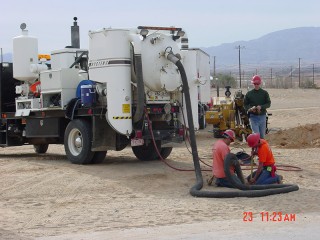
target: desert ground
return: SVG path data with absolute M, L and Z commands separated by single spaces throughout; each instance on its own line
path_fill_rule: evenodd
M 35 154 L 32 146 L 4 148 L 0 150 L 0 239 L 40 239 L 44 240 L 55 239 L 213 239 L 253 239 L 259 236 L 260 239 L 319 239 L 320 207 L 320 169 L 319 165 L 320 153 L 320 89 L 267 89 L 272 101 L 268 140 L 272 147 L 277 164 L 298 167 L 303 171 L 284 171 L 294 169 L 287 167 L 277 172 L 284 176 L 284 182 L 299 185 L 299 191 L 256 198 L 197 198 L 190 195 L 189 190 L 195 183 L 195 175 L 193 171 L 177 171 L 170 168 L 160 161 L 141 162 L 135 158 L 130 148 L 118 152 L 110 151 L 102 165 L 73 165 L 67 159 L 62 145 L 51 145 L 47 153 L 42 155 Z M 199 156 L 206 164 L 211 165 L 211 147 L 215 141 L 209 127 L 196 133 Z M 173 150 L 167 161 L 171 165 L 183 169 L 193 169 L 192 156 L 184 144 Z M 283 219 L 273 222 L 262 218 L 265 213 L 279 212 L 284 216 L 292 216 L 288 222 Z M 206 185 L 206 180 L 211 177 L 210 167 L 202 164 L 205 190 L 221 191 L 220 187 Z M 242 150 L 251 153 L 244 143 L 237 142 L 231 147 L 233 153 Z M 252 213 L 252 222 L 245 215 Z M 250 170 L 243 170 L 247 175 Z

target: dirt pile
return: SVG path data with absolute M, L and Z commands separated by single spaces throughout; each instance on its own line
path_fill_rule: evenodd
M 309 148 L 320 147 L 320 124 L 318 123 L 316 124 L 309 124 L 292 128 L 291 128 L 284 130 L 280 130 L 274 133 L 271 133 L 266 136 L 266 138 L 270 144 L 270 145 L 285 148 Z

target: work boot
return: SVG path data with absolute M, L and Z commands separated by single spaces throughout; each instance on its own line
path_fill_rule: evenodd
M 215 179 L 215 177 L 213 176 L 209 179 L 207 179 L 207 183 L 210 187 L 212 184 L 212 183 Z
M 283 176 L 282 175 L 278 175 L 279 178 L 278 183 L 279 184 L 283 184 Z

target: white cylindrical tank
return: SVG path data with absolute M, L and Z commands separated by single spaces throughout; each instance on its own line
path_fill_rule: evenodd
M 69 68 L 75 61 L 76 57 L 80 55 L 83 52 L 88 51 L 84 49 L 74 48 L 65 48 L 63 49 L 56 50 L 51 52 L 51 69 L 56 70 L 62 69 L 65 68 Z
M 197 51 L 183 50 L 181 51 L 182 61 L 183 65 L 185 69 L 188 81 L 190 98 L 191 98 L 191 108 L 193 117 L 193 121 L 195 130 L 199 130 L 198 109 L 199 85 L 197 73 Z M 186 104 L 183 105 L 184 111 L 183 109 L 184 119 L 187 119 L 187 113 Z M 188 121 L 186 121 L 186 127 L 189 127 Z M 183 123 L 183 118 L 181 114 L 180 119 Z M 184 99 L 184 95 L 183 93 L 183 97 Z M 185 102 L 185 100 L 182 101 Z
M 89 33 L 89 72 L 90 80 L 96 81 L 100 83 L 105 83 L 106 87 L 107 109 L 106 118 L 111 127 L 119 133 L 126 135 L 130 135 L 132 131 L 132 120 L 131 103 L 132 99 L 131 88 L 131 61 L 129 35 L 129 30 L 123 29 L 103 29 L 95 32 L 91 31 Z
M 153 33 L 149 35 L 142 41 L 141 46 L 142 65 L 143 71 L 143 79 L 146 86 L 150 89 L 154 91 L 163 91 L 164 89 L 168 91 L 174 91 L 178 89 L 181 84 L 181 77 L 178 71 L 176 66 L 171 62 L 167 60 L 164 53 L 171 50 L 175 54 L 180 53 L 180 49 L 177 43 L 172 38 L 172 36 L 159 33 Z
M 30 72 L 37 74 L 40 74 L 41 71 L 45 71 L 48 70 L 48 66 L 45 64 L 31 64 L 30 67 Z
M 31 82 L 38 78 L 38 74 L 34 73 L 30 71 L 30 64 L 38 64 L 38 40 L 34 37 L 28 36 L 28 31 L 23 28 L 25 28 L 25 24 L 22 28 L 22 35 L 13 38 L 13 77 L 18 80 L 23 81 L 27 81 Z

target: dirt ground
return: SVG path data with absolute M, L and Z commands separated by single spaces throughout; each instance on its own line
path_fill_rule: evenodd
M 294 192 L 258 198 L 247 198 L 213 199 L 192 197 L 188 192 L 195 182 L 195 175 L 193 171 L 187 172 L 173 170 L 160 161 L 141 162 L 135 158 L 130 148 L 118 152 L 110 151 L 102 164 L 84 166 L 71 164 L 66 157 L 63 146 L 51 145 L 46 155 L 37 155 L 30 146 L 3 148 L 0 153 L 0 239 L 121 239 L 209 239 L 207 232 L 215 230 L 223 236 L 229 236 L 231 226 L 237 237 L 246 232 L 254 231 L 255 226 L 263 230 L 270 226 L 274 229 L 283 229 L 284 234 L 288 229 L 297 229 L 302 226 L 301 231 L 307 231 L 309 224 L 320 223 L 319 215 L 320 211 L 319 201 L 320 193 L 319 179 L 320 131 L 320 90 L 279 89 L 268 89 L 272 103 L 268 137 L 278 164 L 300 167 L 303 171 L 284 171 L 293 169 L 288 167 L 278 171 L 284 178 L 284 182 L 298 184 L 300 189 Z M 211 164 L 211 147 L 215 140 L 208 125 L 207 129 L 197 132 L 197 145 L 200 158 L 206 163 Z M 193 169 L 192 157 L 185 145 L 174 149 L 168 160 L 169 164 L 184 169 Z M 294 215 L 296 219 L 286 223 L 282 220 L 272 225 L 262 220 L 262 213 L 279 212 Z M 237 142 L 232 148 L 232 153 L 241 150 L 249 151 L 245 144 Z M 205 182 L 211 175 L 210 168 L 203 164 L 203 175 Z M 245 224 L 244 213 L 253 213 L 253 221 Z M 204 190 L 221 191 L 218 187 L 205 185 Z M 166 235 L 166 230 L 171 229 L 171 238 Z M 245 174 L 251 172 L 245 169 Z

